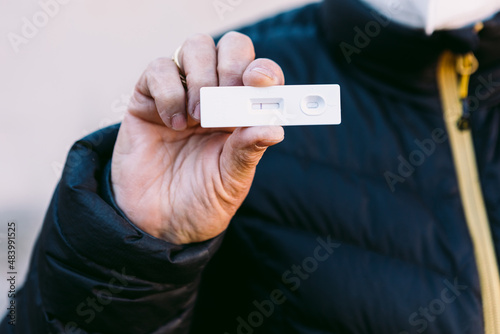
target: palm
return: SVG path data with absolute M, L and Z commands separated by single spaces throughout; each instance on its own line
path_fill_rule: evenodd
M 113 160 L 113 171 L 119 171 L 114 179 L 116 188 L 125 187 L 122 191 L 126 193 L 127 201 L 131 201 L 143 211 L 154 215 L 151 219 L 155 221 L 177 221 L 183 224 L 177 228 L 170 227 L 165 233 L 183 234 L 192 241 L 194 235 L 201 240 L 213 237 L 223 231 L 248 190 L 252 178 L 235 180 L 227 171 L 224 150 L 224 146 L 231 133 L 201 128 L 197 125 L 182 132 L 173 131 L 164 126 L 144 121 L 128 114 L 121 127 L 128 133 L 127 143 L 118 139 Z

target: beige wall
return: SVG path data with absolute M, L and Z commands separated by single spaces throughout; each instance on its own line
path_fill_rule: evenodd
M 42 15 L 40 1 L 0 0 L 0 96 L 3 107 L 0 111 L 0 277 L 7 276 L 6 249 L 7 221 L 14 220 L 17 224 L 17 283 L 18 289 L 24 278 L 32 247 L 54 188 L 60 176 L 61 168 L 70 145 L 79 138 L 103 126 L 119 121 L 135 83 L 148 62 L 159 56 L 168 56 L 189 35 L 196 32 L 216 33 L 292 7 L 296 7 L 316 0 L 148 0 L 144 1 L 114 0 L 103 1 L 59 0 L 59 8 L 49 7 L 52 17 Z M 0 309 L 7 303 L 7 282 L 3 277 L 0 281 Z M 40 23 L 38 31 L 25 28 L 23 37 L 23 18 Z M 219 14 L 215 8 L 216 2 L 226 4 L 231 10 Z M 42 0 L 44 4 L 56 0 Z

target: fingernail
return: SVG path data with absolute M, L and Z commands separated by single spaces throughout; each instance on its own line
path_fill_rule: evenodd
M 192 117 L 197 120 L 200 120 L 200 102 L 197 102 L 193 111 Z
M 172 129 L 177 130 L 175 131 L 180 131 L 185 129 L 187 125 L 186 119 L 184 115 L 180 113 L 176 113 L 178 114 L 174 114 L 171 118 L 171 121 Z
M 274 75 L 270 70 L 260 67 L 256 67 L 251 70 L 252 71 L 253 71 L 263 75 L 269 78 L 269 79 L 274 81 L 275 80 L 275 76 Z

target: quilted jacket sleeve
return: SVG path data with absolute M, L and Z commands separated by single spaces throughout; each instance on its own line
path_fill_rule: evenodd
M 201 243 L 180 246 L 167 243 L 143 232 L 132 224 L 114 203 L 110 185 L 110 161 L 119 126 L 115 125 L 96 132 L 75 143 L 68 155 L 62 178 L 55 191 L 44 221 L 43 228 L 33 252 L 28 276 L 22 289 L 16 297 L 17 307 L 17 320 L 15 326 L 9 325 L 6 318 L 0 327 L 1 333 L 178 333 L 188 333 L 202 270 L 219 246 L 223 236 Z

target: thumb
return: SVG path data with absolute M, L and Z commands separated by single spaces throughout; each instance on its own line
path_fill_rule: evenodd
M 255 126 L 257 127 L 238 128 L 231 134 L 224 145 L 221 155 L 221 175 L 224 186 L 229 193 L 235 195 L 239 194 L 243 191 L 245 195 L 250 187 L 254 174 L 257 165 L 267 148 L 280 142 L 284 139 L 284 129 L 280 126 Z

